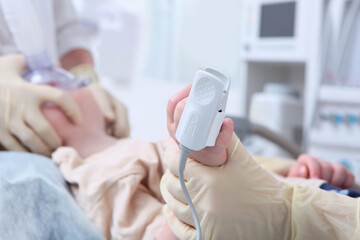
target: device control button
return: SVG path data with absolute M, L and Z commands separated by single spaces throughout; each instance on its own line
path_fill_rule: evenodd
M 216 91 L 214 83 L 211 80 L 206 78 L 203 78 L 199 80 L 200 81 L 196 84 L 195 91 L 195 96 L 199 103 L 205 105 L 213 101 L 214 98 L 216 94 Z

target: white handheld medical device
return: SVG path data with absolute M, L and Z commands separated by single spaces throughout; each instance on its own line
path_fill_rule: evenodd
M 194 82 L 184 110 L 181 117 L 176 133 L 176 139 L 185 147 L 194 151 L 198 151 L 208 146 L 214 146 L 217 137 L 223 121 L 225 117 L 225 111 L 229 88 L 230 88 L 230 80 L 228 76 L 216 69 L 208 67 L 203 70 L 197 71 Z
M 197 72 L 185 107 L 180 120 L 176 133 L 176 139 L 178 140 L 181 150 L 179 164 L 179 175 L 181 187 L 194 219 L 197 235 L 197 239 L 201 240 L 201 227 L 194 207 L 185 185 L 183 173 L 188 155 L 193 151 L 198 151 L 209 146 L 214 146 L 223 121 L 225 117 L 225 111 L 230 85 L 230 78 L 224 73 L 212 67 L 206 67 L 205 69 Z

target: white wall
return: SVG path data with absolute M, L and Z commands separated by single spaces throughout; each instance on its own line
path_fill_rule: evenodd
M 210 64 L 223 69 L 233 76 L 237 74 L 240 48 L 241 4 L 241 0 L 227 0 L 223 1 L 213 0 L 185 0 L 180 10 L 179 19 L 179 29 L 177 39 L 178 74 L 177 77 L 181 79 L 191 78 L 196 70 L 205 65 Z
M 195 72 L 199 69 L 205 66 L 210 65 L 220 68 L 232 77 L 232 85 L 229 98 L 227 112 L 231 114 L 239 115 L 241 111 L 241 107 L 239 103 L 241 98 L 238 93 L 237 88 L 241 87 L 241 74 L 242 76 L 241 62 L 239 58 L 240 52 L 240 40 L 241 12 L 242 0 L 226 0 L 222 1 L 216 0 L 183 0 L 179 12 L 178 29 L 176 39 L 176 54 L 175 77 L 177 82 L 184 82 L 188 83 L 192 82 Z

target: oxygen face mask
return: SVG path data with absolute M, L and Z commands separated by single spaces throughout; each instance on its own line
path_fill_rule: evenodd
M 23 78 L 29 82 L 35 84 L 39 84 L 48 85 L 62 90 L 68 92 L 66 93 L 71 93 L 76 90 L 80 88 L 84 87 L 88 85 L 92 82 L 91 79 L 81 79 L 75 76 L 69 72 L 61 68 L 52 65 L 46 52 L 41 53 L 36 55 L 26 56 L 26 60 L 28 65 L 29 70 L 22 75 Z

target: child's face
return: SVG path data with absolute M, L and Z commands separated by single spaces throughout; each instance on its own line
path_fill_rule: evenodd
M 70 121 L 62 111 L 57 107 L 43 107 L 42 110 L 43 113 L 46 118 L 54 128 L 57 133 L 63 141 L 69 140 L 75 134 L 80 134 L 87 135 L 93 132 L 98 132 L 100 131 L 105 133 L 105 121 L 101 111 L 93 97 L 88 89 L 84 88 L 78 90 L 71 95 L 72 98 L 79 107 L 82 114 L 82 121 L 80 124 L 76 125 Z

